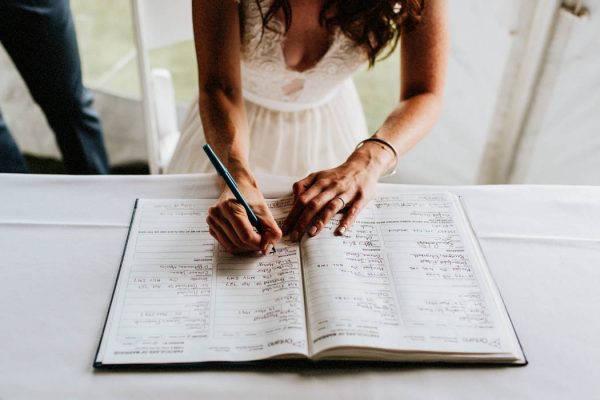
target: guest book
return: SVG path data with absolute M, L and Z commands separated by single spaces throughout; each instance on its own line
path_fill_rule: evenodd
M 438 362 L 526 364 L 526 360 L 513 326 L 459 198 L 449 193 L 420 193 L 396 191 L 373 199 L 343 237 L 332 234 L 341 216 L 333 219 L 317 237 L 304 237 L 298 244 L 282 239 L 273 254 L 228 254 L 210 235 L 205 221 L 208 208 L 215 202 L 209 199 L 139 199 L 136 203 L 119 272 L 94 364 L 97 368 L 118 365 L 171 365 L 213 362 L 243 362 L 272 359 L 351 360 L 404 362 Z M 292 206 L 292 198 L 268 200 L 273 216 L 281 222 Z

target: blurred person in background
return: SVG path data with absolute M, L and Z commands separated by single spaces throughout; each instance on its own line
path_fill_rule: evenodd
M 92 105 L 93 100 L 90 92 L 83 86 L 81 68 L 75 29 L 68 0 L 0 0 L 0 42 L 11 58 L 27 86 L 35 102 L 41 107 L 53 132 L 62 155 L 66 171 L 72 174 L 107 174 L 109 169 L 100 120 Z M 27 165 L 0 112 L 0 172 L 27 173 Z

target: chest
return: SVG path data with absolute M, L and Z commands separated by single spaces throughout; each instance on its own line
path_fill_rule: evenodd
M 274 0 L 240 0 L 240 8 L 242 23 L 242 62 L 243 70 L 242 77 L 245 88 L 250 88 L 256 93 L 277 90 L 272 87 L 268 88 L 267 81 L 282 89 L 284 95 L 310 92 L 316 96 L 322 92 L 326 92 L 333 86 L 345 80 L 367 62 L 366 53 L 337 28 L 330 32 L 318 22 L 323 0 L 300 3 L 296 6 L 295 0 L 291 0 L 292 12 L 292 22 L 287 32 L 284 31 L 283 14 L 275 14 L 269 23 L 269 28 L 263 28 L 263 17 L 268 11 Z
M 313 67 L 323 58 L 331 46 L 333 41 L 333 36 L 320 21 L 320 16 L 323 6 L 323 0 L 290 0 L 290 4 L 292 16 L 291 23 L 281 42 L 282 50 L 287 67 L 292 70 L 300 71 L 304 71 Z M 283 10 L 280 9 L 275 17 L 283 27 L 284 15 Z

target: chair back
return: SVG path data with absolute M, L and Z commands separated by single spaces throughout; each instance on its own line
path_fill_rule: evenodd
M 191 10 L 191 0 L 131 0 L 135 40 L 141 88 L 144 120 L 148 157 L 149 168 L 151 174 L 161 174 L 167 165 L 174 150 L 174 146 L 179 136 L 179 129 L 176 122 L 176 106 L 174 98 L 170 73 L 165 69 L 151 70 L 149 55 L 150 50 L 168 46 L 193 39 L 193 32 Z
M 147 50 L 164 47 L 182 42 L 187 41 L 193 38 L 193 30 L 191 12 L 191 0 L 133 0 L 133 9 L 135 17 L 136 29 L 138 35 L 142 37 L 144 46 Z

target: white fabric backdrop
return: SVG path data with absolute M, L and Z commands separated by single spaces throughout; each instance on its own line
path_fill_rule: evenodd
M 588 187 L 519 186 L 464 186 L 430 187 L 398 186 L 404 190 L 448 190 L 461 195 L 530 362 L 526 367 L 473 368 L 457 367 L 435 368 L 408 366 L 365 366 L 297 368 L 285 365 L 265 370 L 258 368 L 165 372 L 95 372 L 91 367 L 117 272 L 135 197 L 215 197 L 216 176 L 90 177 L 0 175 L 0 399 L 63 398 L 110 399 L 284 398 L 436 398 L 480 399 L 485 398 L 592 398 L 600 393 L 600 346 L 596 345 L 600 332 L 600 188 Z M 288 193 L 292 179 L 263 176 L 258 179 L 267 195 L 276 196 Z
M 589 16 L 575 20 L 571 32 L 564 33 L 567 41 L 562 60 L 556 65 L 558 76 L 549 99 L 543 99 L 549 103 L 536 136 L 523 156 L 524 161 L 518 165 L 515 182 L 556 184 L 560 183 L 600 185 L 600 89 L 600 48 L 600 0 L 585 0 L 584 4 L 589 10 Z
M 518 5 L 514 0 L 490 3 L 476 0 L 449 1 L 449 19 L 451 44 L 443 112 L 439 121 L 431 132 L 413 149 L 402 159 L 395 180 L 399 182 L 422 184 L 471 184 L 476 183 L 479 167 L 488 136 L 498 95 L 513 38 L 510 33 L 515 9 Z

